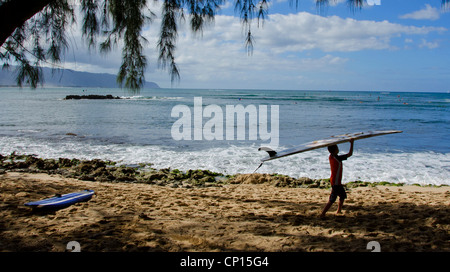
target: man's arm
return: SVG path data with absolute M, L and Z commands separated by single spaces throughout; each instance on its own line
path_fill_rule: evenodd
M 346 154 L 346 156 L 347 158 L 352 156 L 353 152 L 354 142 L 353 138 L 351 141 L 350 139 L 350 149 L 348 154 Z

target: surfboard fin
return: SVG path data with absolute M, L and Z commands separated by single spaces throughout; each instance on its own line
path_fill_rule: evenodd
M 254 173 L 262 166 L 264 162 L 260 162 L 262 163 L 255 169 L 253 173 Z
M 270 148 L 266 147 L 261 147 L 257 149 L 259 150 L 257 151 L 262 151 L 260 150 L 266 151 L 269 155 L 271 157 L 275 156 L 278 153 Z

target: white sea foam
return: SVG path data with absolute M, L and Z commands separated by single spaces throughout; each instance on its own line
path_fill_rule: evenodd
M 124 99 L 137 100 L 179 100 L 183 98 L 184 97 L 169 97 L 151 96 L 143 96 L 137 95 L 135 96 L 121 96 L 120 98 Z
M 56 142 L 18 137 L 0 137 L 0 154 L 6 155 L 15 151 L 19 154 L 35 154 L 43 158 L 55 158 L 64 157 L 68 158 L 112 160 L 125 164 L 152 163 L 154 168 L 175 168 L 185 171 L 189 169 L 207 169 L 225 174 L 252 173 L 260 163 L 260 159 L 266 156 L 265 151 L 258 152 L 255 145 L 243 147 L 233 146 L 213 148 L 199 151 L 181 151 L 154 146 L 119 145 L 115 144 L 108 145 L 92 144 L 70 141 Z M 359 180 L 374 182 L 383 181 L 415 184 L 450 185 L 450 153 L 421 152 L 413 153 L 362 153 L 355 150 L 353 157 L 344 162 L 344 182 Z M 278 173 L 295 177 L 328 178 L 330 174 L 328 159 L 328 153 L 326 149 L 320 149 L 296 155 L 266 162 L 257 172 L 262 173 Z

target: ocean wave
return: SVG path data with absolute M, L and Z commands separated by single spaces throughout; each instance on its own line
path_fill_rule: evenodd
M 21 137 L 0 137 L 0 154 L 6 155 L 15 152 L 19 154 L 34 154 L 44 158 L 59 158 L 98 159 L 115 161 L 124 164 L 152 163 L 155 168 L 174 168 L 184 171 L 191 169 L 205 169 L 231 175 L 239 173 L 253 173 L 260 163 L 260 159 L 267 155 L 262 152 L 257 152 L 258 146 L 252 145 L 242 147 L 232 145 L 195 151 L 171 149 L 155 145 L 137 145 L 115 144 L 104 145 L 66 140 L 66 141 L 37 140 Z M 450 185 L 450 153 L 422 152 L 408 153 L 404 152 L 382 153 L 368 153 L 355 150 L 354 155 L 344 163 L 344 182 L 359 180 L 373 182 L 385 181 L 408 184 L 435 185 Z M 257 173 L 277 173 L 296 177 L 309 177 L 315 179 L 328 178 L 330 174 L 328 162 L 328 152 L 324 148 L 276 160 L 265 162 Z
M 272 96 L 250 95 L 242 95 L 235 94 L 231 95 L 215 97 L 213 98 L 220 99 L 225 99 L 241 101 L 249 101 L 253 102 L 258 101 L 279 101 L 300 102 L 346 102 L 350 100 L 346 98 L 330 97 L 310 96 L 296 96 L 286 97 Z
M 122 99 L 139 100 L 179 100 L 184 98 L 182 97 L 168 97 L 150 96 L 123 96 L 119 97 Z

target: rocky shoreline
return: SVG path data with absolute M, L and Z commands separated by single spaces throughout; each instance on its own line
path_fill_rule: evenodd
M 64 177 L 87 181 L 108 182 L 142 183 L 177 188 L 210 187 L 228 184 L 268 184 L 276 187 L 299 188 L 319 188 L 326 189 L 330 188 L 329 179 L 311 179 L 306 177 L 296 178 L 284 175 L 276 174 L 261 174 L 257 173 L 251 174 L 237 174 L 232 176 L 201 169 L 182 171 L 175 169 L 167 168 L 159 169 L 151 168 L 152 164 L 126 165 L 120 165 L 116 162 L 96 159 L 92 160 L 84 160 L 63 158 L 55 159 L 47 159 L 39 158 L 34 155 L 21 155 L 13 153 L 5 156 L 0 154 L 0 175 L 8 171 L 20 172 L 37 173 L 58 174 Z M 344 184 L 348 188 L 363 187 L 380 185 L 403 186 L 403 184 L 384 182 L 375 183 L 359 181 L 351 182 Z

